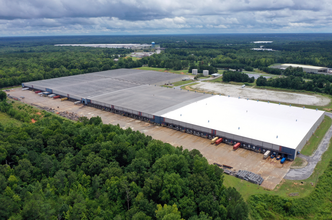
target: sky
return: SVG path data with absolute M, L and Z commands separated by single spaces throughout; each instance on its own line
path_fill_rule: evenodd
M 79 35 L 146 34 L 181 34 L 228 33 L 332 33 L 332 0 L 189 0 L 79 0 L 0 0 L 0 36 L 14 36 L 73 35 Z

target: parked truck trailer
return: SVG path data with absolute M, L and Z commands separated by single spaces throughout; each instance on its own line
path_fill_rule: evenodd
M 218 139 L 218 137 L 216 137 L 211 140 L 211 144 L 214 144 Z
M 222 142 L 223 138 L 219 138 L 219 139 L 215 141 L 215 144 L 218 145 Z
M 269 150 L 267 150 L 264 154 L 263 159 L 265 159 L 270 155 L 271 151 Z
M 240 142 L 236 143 L 233 147 L 233 150 L 236 150 L 240 147 L 241 143 Z

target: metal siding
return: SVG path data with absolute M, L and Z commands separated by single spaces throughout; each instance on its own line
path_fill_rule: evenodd
M 252 145 L 252 139 L 243 137 L 242 140 L 244 142 L 248 144 Z
M 226 136 L 225 132 L 217 131 L 216 132 L 216 136 L 221 137 L 225 137 Z
M 211 129 L 205 127 L 201 127 L 201 131 L 205 133 L 209 133 L 210 135 Z
M 266 142 L 262 142 L 262 145 L 259 145 L 265 148 L 273 149 L 272 144 Z M 279 149 L 279 148 L 278 147 L 278 149 Z M 275 149 L 274 148 L 274 150 L 275 150 Z
M 253 145 L 258 146 L 262 146 L 262 142 L 260 141 L 254 140 L 253 138 L 252 143 Z
M 237 135 L 233 135 L 233 138 L 234 140 L 239 142 L 243 140 L 243 138 L 242 137 Z
M 280 150 L 280 146 L 278 145 L 272 145 L 272 149 L 276 151 L 279 151 Z

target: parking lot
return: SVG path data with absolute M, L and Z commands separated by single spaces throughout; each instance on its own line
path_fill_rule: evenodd
M 32 104 L 42 107 L 54 108 L 57 111 L 66 111 L 78 114 L 80 116 L 93 117 L 100 116 L 105 124 L 118 124 L 125 129 L 129 127 L 151 136 L 155 139 L 169 143 L 174 146 L 181 146 L 185 149 L 191 150 L 196 149 L 200 151 L 207 159 L 210 164 L 217 163 L 222 165 L 224 164 L 233 167 L 234 170 L 246 170 L 260 175 L 265 179 L 261 186 L 271 190 L 277 186 L 289 170 L 292 162 L 286 161 L 283 165 L 275 159 L 263 159 L 263 154 L 240 148 L 234 152 L 232 146 L 223 143 L 218 145 L 212 145 L 210 140 L 167 128 L 150 124 L 142 121 L 126 117 L 123 116 L 80 104 L 75 106 L 73 101 L 60 101 L 60 99 L 54 99 L 40 96 L 31 91 L 24 91 L 20 88 L 15 89 L 8 92 L 13 96 L 19 97 L 24 96 L 23 103 Z

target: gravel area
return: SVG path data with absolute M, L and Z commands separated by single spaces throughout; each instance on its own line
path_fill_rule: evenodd
M 299 169 L 290 169 L 288 173 L 286 174 L 284 178 L 286 179 L 293 180 L 304 180 L 310 177 L 314 171 L 315 168 L 317 164 L 321 159 L 322 156 L 324 152 L 328 149 L 331 137 L 332 137 L 332 125 L 325 135 L 323 139 L 319 145 L 316 151 L 311 156 L 299 155 L 298 156 L 307 160 L 308 164 L 306 167 Z M 324 113 L 328 116 L 332 118 L 332 114 L 330 113 Z
M 209 92 L 213 92 L 231 96 L 232 97 L 236 97 L 247 98 L 255 100 L 262 100 L 278 102 L 297 104 L 309 105 L 324 106 L 330 104 L 330 99 L 326 97 L 318 95 L 310 95 L 297 93 L 277 91 L 268 90 L 251 88 L 247 86 L 243 88 L 238 85 L 225 84 L 221 83 L 217 83 L 201 82 L 200 84 L 194 85 L 193 84 L 192 88 L 201 90 Z

